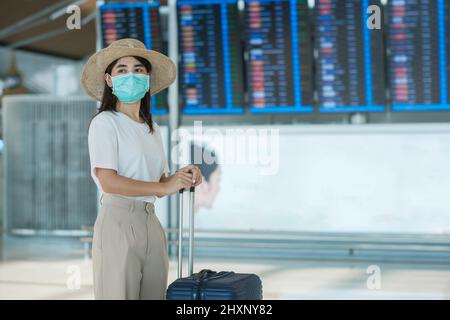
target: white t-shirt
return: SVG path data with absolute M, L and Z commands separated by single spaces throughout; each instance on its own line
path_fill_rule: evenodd
M 99 180 L 95 173 L 95 168 L 103 168 L 116 170 L 118 175 L 138 180 L 150 182 L 158 182 L 162 174 L 170 172 L 165 156 L 161 133 L 159 126 L 153 121 L 154 134 L 150 134 L 148 125 L 145 123 L 140 123 L 132 119 L 123 112 L 104 111 L 93 118 L 88 131 L 88 142 L 91 167 L 91 175 L 101 193 L 105 193 L 102 189 Z M 154 203 L 156 200 L 156 196 L 150 195 L 148 196 L 124 197 L 132 199 L 141 200 Z

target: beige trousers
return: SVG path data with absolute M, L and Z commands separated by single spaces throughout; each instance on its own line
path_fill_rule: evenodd
M 138 200 L 133 200 L 110 194 L 103 194 L 101 198 L 101 206 L 94 227 L 93 243 L 92 248 L 94 291 L 95 299 L 129 299 L 164 300 L 167 286 L 169 260 L 165 232 L 155 214 L 154 204 Z

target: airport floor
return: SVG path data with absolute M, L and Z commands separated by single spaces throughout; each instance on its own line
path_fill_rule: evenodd
M 202 258 L 196 260 L 195 270 L 206 268 L 217 270 L 228 270 L 257 273 L 262 279 L 265 299 L 416 299 L 450 299 L 450 265 L 402 264 L 383 263 L 377 266 L 380 271 L 379 282 L 372 282 L 367 270 L 372 263 L 365 263 L 289 260 L 291 261 L 271 260 L 252 260 L 210 259 Z M 0 299 L 93 299 L 92 274 L 92 261 L 84 257 L 83 245 L 76 239 L 13 237 L 3 237 L 0 241 Z M 170 265 L 169 281 L 176 279 L 176 260 L 171 260 Z

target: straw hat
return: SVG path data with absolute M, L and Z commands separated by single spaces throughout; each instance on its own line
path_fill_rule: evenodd
M 138 56 L 144 58 L 150 62 L 152 66 L 150 86 L 150 93 L 153 95 L 163 90 L 171 85 L 176 78 L 176 65 L 170 58 L 163 54 L 153 50 L 148 50 L 142 42 L 135 39 L 127 38 L 115 41 L 105 48 L 100 50 L 92 55 L 85 64 L 82 73 L 81 82 L 87 94 L 97 100 L 102 100 L 105 83 L 104 75 L 106 69 L 110 63 L 119 58 L 127 56 Z

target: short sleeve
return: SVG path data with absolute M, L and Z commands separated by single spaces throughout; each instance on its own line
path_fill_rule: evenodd
M 88 137 L 89 153 L 91 166 L 91 170 L 94 176 L 96 176 L 95 172 L 95 168 L 102 168 L 118 170 L 118 143 L 117 134 L 112 123 L 108 122 L 108 118 L 101 118 L 97 115 L 92 121 L 89 128 Z

